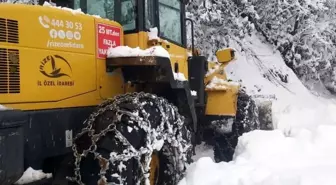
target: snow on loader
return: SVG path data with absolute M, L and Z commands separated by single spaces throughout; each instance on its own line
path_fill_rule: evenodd
M 193 21 L 185 17 L 184 2 L 177 0 L 147 0 L 95 1 L 78 0 L 59 3 L 71 5 L 67 8 L 54 7 L 49 4 L 39 5 L 14 4 L 4 3 L 0 4 L 0 104 L 7 108 L 0 111 L 0 185 L 9 185 L 21 183 L 62 185 L 73 184 L 97 185 L 114 184 L 142 184 L 175 185 L 183 176 L 196 144 L 205 141 L 215 144 L 216 160 L 230 160 L 238 136 L 251 129 L 259 129 L 262 122 L 269 124 L 270 119 L 260 121 L 258 109 L 253 99 L 236 83 L 228 81 L 223 68 L 236 57 L 233 49 L 228 48 L 217 51 L 218 63 L 209 63 L 204 56 L 197 55 L 193 42 L 190 57 L 186 45 L 186 21 Z M 42 179 L 34 182 L 24 179 L 23 172 L 30 167 L 52 174 L 52 178 Z M 71 10 L 81 8 L 86 14 Z

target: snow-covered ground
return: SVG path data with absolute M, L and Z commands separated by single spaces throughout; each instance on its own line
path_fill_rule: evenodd
M 203 145 L 198 147 L 198 153 L 194 158 L 196 162 L 189 166 L 186 176 L 178 185 L 336 185 L 336 105 L 335 101 L 323 92 L 318 92 L 320 96 L 314 95 L 307 90 L 293 72 L 286 66 L 278 52 L 274 52 L 269 45 L 262 43 L 262 39 L 254 35 L 244 45 L 245 49 L 244 53 L 239 52 L 238 46 L 232 45 L 238 49 L 236 61 L 229 64 L 226 70 L 230 79 L 235 81 L 242 80 L 242 84 L 246 86 L 249 93 L 259 97 L 275 97 L 273 101 L 273 113 L 274 131 L 253 131 L 240 136 L 233 161 L 217 163 L 213 162 L 213 153 Z M 277 77 L 277 73 L 282 74 L 281 78 Z

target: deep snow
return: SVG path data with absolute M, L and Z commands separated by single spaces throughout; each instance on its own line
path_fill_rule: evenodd
M 331 185 L 336 183 L 336 116 L 336 105 L 334 100 L 323 92 L 318 92 L 320 96 L 314 95 L 307 90 L 296 76 L 285 64 L 278 52 L 273 52 L 272 47 L 263 43 L 261 38 L 254 35 L 244 43 L 245 50 L 241 53 L 237 45 L 231 45 L 237 49 L 237 60 L 228 65 L 226 69 L 229 78 L 235 81 L 241 81 L 249 93 L 256 97 L 274 97 L 273 102 L 273 120 L 275 131 L 253 131 L 245 134 L 239 138 L 233 161 L 216 163 L 212 160 L 213 154 L 209 150 L 202 150 L 205 146 L 199 146 L 198 153 L 195 157 L 197 161 L 189 166 L 185 177 L 178 185 Z M 283 76 L 277 77 L 276 72 L 280 72 Z

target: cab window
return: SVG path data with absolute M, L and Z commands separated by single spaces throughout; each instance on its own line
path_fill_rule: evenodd
M 136 0 L 125 0 L 121 1 L 121 18 L 120 23 L 122 24 L 125 31 L 132 30 L 136 28 L 135 15 Z
M 159 0 L 159 8 L 160 36 L 161 36 L 175 42 L 179 44 L 182 44 L 182 39 L 181 18 L 181 4 L 180 0 Z
M 145 27 L 148 31 L 149 29 L 150 28 L 156 27 L 155 21 L 155 17 L 154 2 L 153 0 L 145 0 L 145 15 L 144 19 L 145 23 Z
M 123 25 L 124 31 L 134 30 L 136 28 L 136 24 L 135 20 L 136 16 L 135 10 L 136 4 L 136 0 L 75 0 L 74 3 L 74 7 L 75 9 L 80 8 L 87 11 L 83 11 L 91 15 L 98 15 L 103 18 L 110 19 L 108 20 L 113 20 Z

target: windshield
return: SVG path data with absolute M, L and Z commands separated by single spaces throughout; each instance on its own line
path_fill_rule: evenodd
M 179 44 L 183 44 L 182 43 L 181 14 L 181 4 L 180 0 L 159 0 L 159 12 L 160 30 L 160 34 L 164 37 L 173 41 Z
M 158 4 L 158 18 L 155 9 L 154 0 L 145 0 L 145 28 L 148 30 L 153 27 L 158 27 L 160 32 L 160 36 L 170 41 L 172 41 L 178 44 L 183 44 L 182 35 L 182 18 L 183 12 L 182 7 L 181 0 L 160 0 L 156 1 Z
M 135 9 L 136 5 L 136 0 L 82 0 L 75 0 L 74 5 L 74 9 L 81 8 L 84 12 L 89 14 L 92 15 L 98 15 L 103 18 L 105 18 L 116 21 L 123 25 L 124 31 L 134 30 L 136 27 L 135 17 L 136 17 Z

